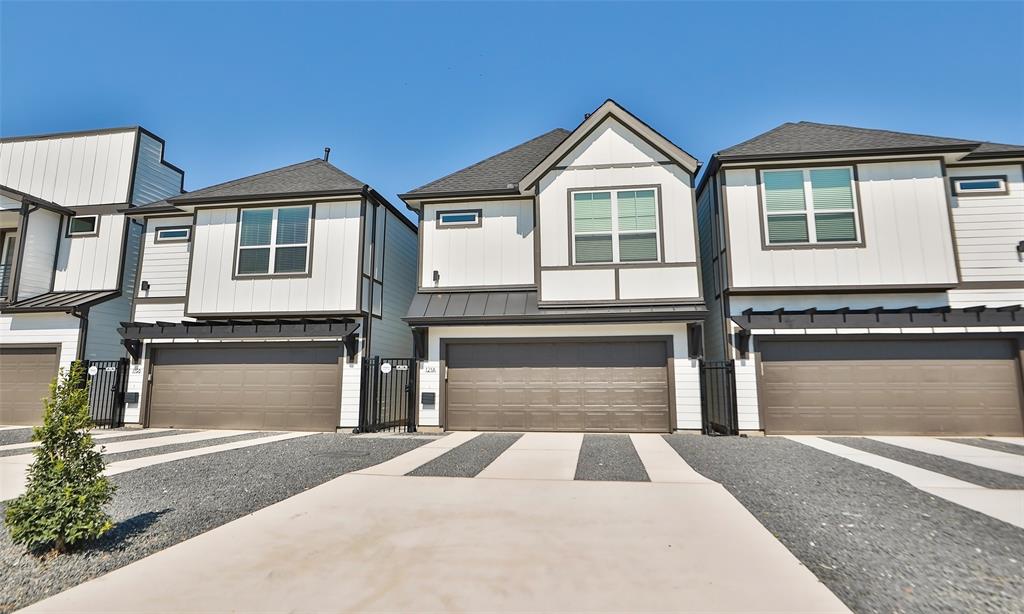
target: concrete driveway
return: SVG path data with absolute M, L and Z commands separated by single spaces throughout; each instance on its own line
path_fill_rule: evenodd
M 561 611 L 844 612 L 848 609 L 737 501 L 723 487 L 695 473 L 661 436 L 508 435 L 455 433 L 385 462 L 331 481 L 29 607 L 26 612 L 349 611 Z

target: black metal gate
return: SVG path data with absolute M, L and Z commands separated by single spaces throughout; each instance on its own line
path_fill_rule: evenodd
M 703 427 L 704 434 L 715 434 L 734 435 L 738 434 L 738 422 L 735 377 L 735 364 L 733 360 L 723 361 L 708 361 L 700 360 L 700 380 Z
M 361 407 L 358 432 L 400 431 L 416 432 L 416 384 L 417 360 L 409 358 L 387 358 L 375 357 L 364 361 L 362 366 Z
M 127 382 L 128 364 L 128 359 L 122 358 L 114 361 L 96 361 L 84 360 L 83 364 L 89 386 L 89 406 L 92 419 L 96 426 L 102 428 L 116 428 L 124 425 L 124 399 Z

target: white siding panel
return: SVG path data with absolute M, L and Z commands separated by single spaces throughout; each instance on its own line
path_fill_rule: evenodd
M 121 251 L 125 236 L 126 217 L 121 213 L 99 215 L 98 221 L 99 227 L 97 235 L 91 236 L 65 237 L 66 232 L 62 230 L 56 273 L 54 279 L 54 291 L 63 291 L 117 289 L 121 263 Z
M 0 142 L 0 184 L 67 206 L 127 202 L 135 142 L 136 129 L 127 129 L 121 132 Z
M 394 358 L 413 357 L 412 329 L 402 320 L 408 313 L 409 306 L 416 291 L 416 276 L 417 234 L 393 214 L 382 207 L 378 211 L 387 211 L 382 304 L 382 319 L 373 319 L 372 327 L 370 355 Z
M 654 299 L 667 297 L 678 298 L 695 298 L 698 294 L 698 275 L 696 266 L 682 267 L 626 268 L 619 270 L 620 300 L 635 300 Z
M 71 315 L 45 313 L 41 314 L 29 313 L 21 314 L 0 315 L 0 344 L 61 344 L 60 363 L 61 368 L 68 368 L 76 356 L 79 331 L 79 320 Z
M 354 311 L 358 309 L 360 200 L 316 204 L 313 233 L 312 277 L 291 279 L 232 279 L 238 209 L 203 209 L 197 213 L 192 247 L 194 251 L 189 292 L 188 313 L 199 314 L 235 313 L 274 314 Z
M 865 246 L 859 247 L 796 249 L 762 249 L 761 220 L 756 173 L 751 169 L 726 169 L 732 287 L 796 286 L 801 287 L 863 285 L 956 284 L 956 273 L 942 171 L 938 161 L 918 161 L 864 164 L 858 165 L 860 212 L 863 219 Z
M 21 300 L 50 291 L 54 268 L 54 258 L 57 247 L 57 238 L 62 216 L 50 211 L 38 209 L 28 215 L 26 230 L 19 239 L 24 242 L 24 253 L 19 278 L 18 299 Z
M 438 287 L 523 285 L 534 283 L 534 225 L 532 200 L 484 200 L 453 203 L 424 205 L 421 229 L 423 245 L 422 287 L 435 287 L 432 271 L 437 270 L 440 276 Z M 482 211 L 481 225 L 477 227 L 454 227 L 444 228 L 436 226 L 437 212 L 477 209 Z
M 602 300 L 615 300 L 615 271 L 610 269 L 587 269 L 582 268 L 570 270 L 541 270 L 541 289 L 543 300 L 548 302 Z
M 1019 281 L 1024 288 L 1024 260 L 1015 249 L 1024 234 L 1024 169 L 1020 165 L 995 165 L 947 169 L 950 178 L 980 176 L 1006 176 L 1009 195 L 994 195 L 952 196 L 952 208 L 962 279 L 966 281 Z
M 191 226 L 192 217 L 174 217 L 172 218 L 151 218 L 147 222 L 144 257 L 141 270 L 141 280 L 149 283 L 149 291 L 139 290 L 139 297 L 184 297 L 187 283 L 189 256 L 192 242 L 155 242 L 157 229 L 168 227 L 183 226 Z
M 953 290 L 949 291 L 949 305 L 954 308 L 963 308 L 984 305 L 991 307 L 998 307 L 1024 304 L 1024 287 L 1020 288 Z
M 190 321 L 193 319 L 184 317 L 184 303 L 160 303 L 140 302 L 136 301 L 134 308 L 134 313 L 133 320 L 139 322 L 154 322 L 158 321 L 171 322 Z
M 586 137 L 577 144 L 557 165 L 562 166 L 579 166 L 633 163 L 645 164 L 653 161 L 658 162 L 669 161 L 665 156 L 614 118 L 608 117 Z
M 182 173 L 162 163 L 163 149 L 162 143 L 145 133 L 140 133 L 138 158 L 135 173 L 135 178 L 131 202 L 137 205 L 149 203 L 181 192 Z

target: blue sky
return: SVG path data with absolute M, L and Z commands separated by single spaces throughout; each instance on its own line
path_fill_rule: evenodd
M 704 162 L 715 152 L 787 121 L 808 120 L 1024 144 L 1024 2 L 797 3 L 376 3 L 0 3 L 0 134 L 9 135 L 141 124 L 167 140 L 166 158 L 186 170 L 186 188 L 191 189 L 320 156 L 324 146 L 332 146 L 331 161 L 391 197 L 558 126 L 570 128 L 610 96 Z

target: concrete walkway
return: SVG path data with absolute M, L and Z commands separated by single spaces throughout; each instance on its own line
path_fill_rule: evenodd
M 658 436 L 639 436 L 634 442 L 652 482 L 573 481 L 565 454 L 579 448 L 579 435 L 531 437 L 499 456 L 489 479 L 482 471 L 476 478 L 414 477 L 403 475 L 476 436 L 456 433 L 370 469 L 346 475 L 27 608 L 25 612 L 357 611 L 361 612 L 426 611 L 575 612 L 845 612 L 849 610 L 721 486 L 698 475 Z

